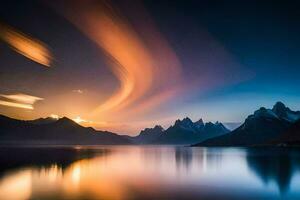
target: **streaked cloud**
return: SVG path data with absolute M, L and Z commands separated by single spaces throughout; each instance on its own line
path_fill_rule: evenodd
M 17 103 L 13 102 L 5 101 L 0 100 L 0 105 L 5 106 L 19 108 L 28 109 L 32 110 L 34 109 L 32 105 L 28 104 Z
M 15 101 L 16 101 L 27 104 L 34 104 L 35 102 L 39 100 L 43 100 L 43 98 L 38 97 L 25 94 L 20 93 L 18 94 L 14 94 L 8 95 L 0 94 L 0 96 L 5 98 L 8 99 Z
M 13 50 L 30 59 L 31 60 L 36 62 L 44 66 L 50 67 L 53 58 L 52 54 L 46 44 L 32 37 L 14 29 L 10 27 L 0 23 L 0 39 L 7 43 Z
M 0 105 L 5 106 L 19 108 L 28 109 L 33 110 L 34 108 L 33 106 L 35 102 L 42 100 L 44 99 L 42 98 L 25 94 L 20 93 L 18 94 L 8 94 L 10 95 L 4 94 L 0 94 L 0 97 L 2 97 L 2 100 L 0 100 Z
M 120 115 L 130 111 L 130 106 L 151 104 L 153 107 L 165 101 L 175 94 L 175 92 L 164 95 L 162 95 L 170 90 L 175 91 L 178 85 L 181 81 L 181 65 L 176 55 L 163 37 L 157 30 L 153 24 L 146 20 L 142 27 L 134 27 L 127 21 L 107 2 L 81 1 L 77 1 L 70 4 L 60 11 L 80 30 L 99 46 L 104 51 L 107 56 L 109 65 L 111 70 L 119 81 L 120 85 L 114 93 L 105 101 L 101 103 L 93 112 L 93 116 L 102 116 L 115 115 L 116 111 Z M 149 99 L 156 99 L 150 103 Z M 139 28 L 144 30 L 136 32 Z M 141 107 L 140 111 L 144 110 Z

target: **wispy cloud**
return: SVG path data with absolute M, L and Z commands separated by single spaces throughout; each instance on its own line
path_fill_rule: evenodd
M 43 100 L 43 98 L 38 97 L 20 93 L 18 94 L 8 94 L 10 95 L 4 94 L 0 94 L 0 98 L 1 97 L 4 99 L 0 100 L 0 105 L 5 106 L 19 108 L 28 109 L 33 110 L 34 108 L 33 106 L 36 101 Z
M 12 28 L 3 24 L 0 24 L 0 39 L 7 43 L 12 49 L 26 57 L 40 64 L 45 66 L 50 67 L 53 57 L 47 45 L 38 40 Z
M 33 104 L 37 101 L 39 100 L 43 100 L 43 98 L 38 97 L 25 94 L 20 93 L 18 94 L 14 94 L 8 95 L 0 94 L 0 96 L 11 100 L 16 101 L 27 104 Z
M 76 90 L 72 90 L 72 92 L 80 94 L 83 94 L 83 90 L 79 89 L 74 89 Z

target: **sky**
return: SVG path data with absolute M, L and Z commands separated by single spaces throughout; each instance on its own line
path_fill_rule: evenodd
M 0 114 L 20 119 L 31 119 L 50 116 L 55 118 L 66 116 L 85 126 L 91 126 L 100 130 L 107 130 L 123 134 L 136 135 L 141 129 L 159 124 L 166 128 L 176 120 L 187 116 L 196 121 L 201 118 L 207 121 L 230 123 L 243 122 L 246 117 L 261 106 L 271 107 L 278 101 L 282 101 L 293 110 L 300 110 L 299 80 L 300 24 L 297 1 L 247 1 L 188 0 L 160 1 L 119 0 L 31 1 L 10 1 L 1 1 L 0 12 Z

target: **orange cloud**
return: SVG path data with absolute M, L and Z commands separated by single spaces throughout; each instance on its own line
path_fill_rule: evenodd
M 64 7 L 63 14 L 81 31 L 85 34 L 101 48 L 105 51 L 112 71 L 118 79 L 120 83 L 118 90 L 114 92 L 112 96 L 98 106 L 93 112 L 93 116 L 115 116 L 116 112 L 119 116 L 125 113 L 129 113 L 131 106 L 139 104 L 142 105 L 135 111 L 142 111 L 143 105 L 151 105 L 152 108 L 171 97 L 175 92 L 177 84 L 180 84 L 180 78 L 181 66 L 175 54 L 163 38 L 156 29 L 153 24 L 149 23 L 142 27 L 140 32 L 136 31 L 138 27 L 134 27 L 127 21 L 110 5 L 106 2 L 84 1 L 79 0 L 71 3 Z
M 42 65 L 49 67 L 53 58 L 51 53 L 49 49 L 45 44 L 40 41 L 25 34 L 5 25 L 1 24 L 0 25 L 0 38 L 8 44 L 9 44 L 12 49 L 26 57 Z

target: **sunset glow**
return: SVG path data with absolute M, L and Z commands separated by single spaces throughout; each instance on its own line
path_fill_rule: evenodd
M 30 0 L 4 0 L 0 7 L 0 200 L 67 200 L 99 199 L 108 200 L 164 200 L 231 199 L 242 200 L 265 199 L 300 199 L 300 58 L 300 18 L 299 11 L 300 1 L 241 0 Z
M 230 22 L 239 18 L 231 18 L 226 21 L 218 20 L 217 10 L 213 10 L 214 15 L 205 12 L 201 18 L 195 10 L 187 16 L 180 2 L 173 2 L 170 6 L 163 2 L 156 4 L 146 1 L 134 1 L 129 4 L 123 1 L 78 0 L 74 1 L 45 1 L 40 4 L 32 3 L 33 7 L 18 12 L 14 18 L 4 17 L 0 25 L 1 52 L 0 91 L 0 114 L 25 119 L 45 118 L 55 114 L 57 119 L 65 116 L 84 126 L 90 126 L 99 130 L 105 130 L 134 135 L 145 127 L 151 127 L 159 124 L 167 129 L 176 119 L 188 116 L 195 120 L 202 118 L 208 121 L 219 121 L 231 123 L 240 123 L 257 105 L 270 106 L 279 99 L 295 107 L 298 99 L 295 95 L 298 89 L 294 88 L 297 83 L 294 73 L 287 74 L 282 83 L 273 83 L 284 71 L 283 66 L 290 66 L 283 59 L 278 52 L 273 52 L 277 48 L 270 48 L 265 58 L 253 47 L 254 43 L 249 41 L 251 37 L 239 35 L 240 28 L 227 33 Z M 188 4 L 192 9 L 194 4 L 205 11 L 206 2 L 201 5 L 196 1 Z M 12 7 L 4 12 L 8 17 L 13 11 Z M 287 88 L 291 88 L 292 94 L 284 96 Z M 259 44 L 269 41 L 269 37 L 265 37 Z M 245 47 L 241 47 L 244 41 L 248 42 Z M 259 103 L 250 101 L 255 98 Z M 278 58 L 278 62 L 274 62 L 274 57 Z M 235 109 L 237 105 L 243 110 Z M 285 30 L 278 27 L 279 32 Z M 265 60 L 272 63 L 266 65 Z M 37 64 L 46 67 L 36 67 Z M 297 62 L 290 64 L 297 66 Z
M 79 124 L 83 122 L 87 122 L 87 121 L 78 116 L 72 120 Z
M 59 119 L 60 117 L 59 116 L 55 114 L 51 114 L 50 117 L 54 119 Z

